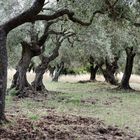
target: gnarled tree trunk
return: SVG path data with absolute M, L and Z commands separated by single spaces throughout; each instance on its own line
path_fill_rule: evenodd
M 4 113 L 5 107 L 5 97 L 7 85 L 7 62 L 8 60 L 7 55 L 6 42 L 8 33 L 15 28 L 25 23 L 26 22 L 31 20 L 32 18 L 40 12 L 44 4 L 45 0 L 39 1 L 41 0 L 36 0 L 30 9 L 27 10 L 18 16 L 15 17 L 6 22 L 2 25 L 0 27 L 0 122 L 3 122 L 1 121 L 6 120 L 5 117 Z M 30 20 L 28 20 L 29 18 Z
M 26 76 L 26 72 L 30 63 L 32 57 L 32 53 L 28 45 L 22 44 L 22 55 L 20 60 L 18 64 L 16 69 L 16 73 L 14 74 L 12 83 L 11 88 L 15 88 L 14 87 L 18 90 L 23 88 L 25 85 L 28 86 L 28 82 L 25 81 L 27 81 Z
M 118 68 L 118 63 L 117 65 L 118 59 L 118 57 L 114 57 L 114 61 L 112 63 L 108 62 L 107 58 L 106 60 L 106 64 L 105 62 L 106 68 L 107 69 L 103 69 L 101 66 L 100 68 L 102 72 L 106 82 L 107 82 L 113 85 L 117 85 L 118 83 L 115 77 L 115 72 L 116 72 Z
M 37 15 L 42 9 L 44 5 L 45 0 L 35 0 L 35 1 L 31 7 L 24 12 L 17 16 L 9 20 L 2 25 L 0 25 L 0 121 L 4 120 L 5 116 L 4 115 L 5 101 L 5 97 L 7 85 L 7 55 L 6 42 L 7 36 L 10 31 L 23 24 L 27 22 L 31 22 L 37 20 L 45 20 L 47 21 L 55 19 L 64 15 L 67 14 L 69 19 L 74 22 L 78 23 L 84 26 L 88 26 L 91 25 L 92 21 L 93 21 L 93 17 L 98 13 L 103 13 L 100 11 L 95 11 L 92 16 L 90 20 L 90 22 L 83 22 L 80 20 L 74 17 L 74 13 L 69 11 L 70 10 L 64 9 L 65 10 L 60 10 L 57 12 L 51 15 L 44 16 L 38 15 L 37 17 Z
M 55 50 L 53 50 L 51 55 L 47 57 L 46 57 L 42 55 L 41 58 L 41 64 L 36 68 L 35 73 L 36 73 L 34 81 L 32 83 L 32 87 L 37 91 L 41 91 L 45 90 L 46 92 L 46 89 L 43 83 L 43 76 L 45 72 L 48 67 L 50 62 L 53 61 L 57 56 L 58 58 L 59 53 L 59 49 L 61 46 L 61 42 L 58 42 L 57 46 L 55 46 L 57 47 L 53 49 Z
M 114 75 L 111 71 L 103 70 L 102 71 L 103 75 L 105 79 L 105 81 L 113 85 L 117 85 L 117 81 Z
M 25 91 L 26 93 L 26 88 L 31 89 L 31 87 L 27 80 L 26 74 L 30 64 L 31 60 L 34 56 L 39 55 L 41 53 L 41 49 L 38 47 L 37 46 L 33 48 L 27 43 L 25 42 L 20 43 L 22 44 L 22 56 L 18 64 L 16 73 L 15 74 L 13 77 L 13 79 L 12 83 L 11 88 L 16 88 L 17 91 L 18 89 L 18 93 L 16 94 L 20 95 L 24 95 Z
M 127 90 L 132 89 L 129 84 L 129 81 L 132 73 L 133 65 L 134 58 L 136 54 L 133 49 L 134 48 L 127 48 L 126 51 L 126 55 L 127 55 L 125 68 L 123 76 L 120 84 L 119 88 Z
M 33 82 L 32 83 L 32 87 L 33 87 L 35 91 L 45 91 L 43 90 L 47 91 L 43 83 L 43 76 L 48 66 L 49 62 L 49 61 L 48 57 L 42 57 L 42 61 L 40 65 L 36 67 L 38 68 L 35 69 L 35 78 Z

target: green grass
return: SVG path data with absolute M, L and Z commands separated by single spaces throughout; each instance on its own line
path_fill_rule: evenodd
M 14 97 L 10 96 L 8 96 L 6 102 L 7 102 L 6 107 L 7 112 L 12 113 L 18 115 L 24 115 L 31 119 L 32 120 L 38 120 L 40 117 L 48 114 L 47 109 L 48 108 L 52 108 L 58 113 L 72 114 L 85 116 L 86 117 L 91 117 L 98 118 L 102 120 L 104 120 L 105 123 L 109 125 L 116 125 L 120 127 L 121 128 L 128 127 L 132 130 L 136 132 L 140 132 L 140 92 L 131 92 L 119 91 L 113 90 L 114 87 L 104 83 L 89 83 L 85 84 L 75 83 L 62 83 L 64 82 L 54 83 L 48 82 L 47 81 L 46 86 L 50 91 L 56 91 L 60 93 L 56 94 L 49 94 L 47 98 L 48 99 L 43 99 L 39 102 L 33 99 L 27 98 L 15 101 L 12 101 Z M 91 100 L 95 101 L 95 103 L 87 102 L 85 103 L 81 101 L 85 100 L 83 101 Z

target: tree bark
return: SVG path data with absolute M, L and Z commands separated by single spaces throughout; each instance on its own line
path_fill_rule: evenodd
M 41 10 L 44 4 L 44 1 L 46 0 L 36 0 L 32 6 L 32 7 L 18 16 L 15 17 L 6 22 L 2 25 L 0 25 L 0 122 L 6 120 L 4 112 L 5 108 L 5 99 L 7 84 L 7 72 L 8 60 L 7 55 L 6 42 L 8 33 L 15 28 L 28 21 L 26 20 L 29 19 L 38 14 Z
M 121 83 L 119 87 L 122 89 L 127 90 L 132 89 L 129 84 L 129 81 L 132 73 L 133 65 L 134 58 L 136 54 L 133 50 L 133 48 L 127 48 L 126 51 L 126 55 L 127 55 L 125 68 L 124 73 L 122 78 Z
M 96 75 L 99 68 L 97 65 L 95 67 L 93 66 L 90 67 L 90 81 L 96 81 Z
M 53 48 L 55 49 L 53 50 L 51 55 L 47 57 L 43 56 L 41 58 L 41 64 L 36 68 L 35 73 L 36 73 L 34 81 L 32 83 L 32 87 L 37 91 L 41 91 L 45 90 L 46 92 L 46 89 L 43 83 L 43 76 L 45 72 L 48 67 L 50 62 L 53 61 L 57 56 L 58 58 L 59 52 L 59 48 L 61 47 L 61 43 L 58 43 L 56 47 L 57 48 Z
M 4 29 L 2 29 L 4 28 L 0 26 L 0 123 L 3 123 L 1 122 L 6 120 L 4 112 L 5 110 L 5 99 L 7 84 L 7 64 L 8 66 L 7 61 L 8 63 L 7 54 L 6 43 L 7 35 Z
M 96 74 L 99 68 L 97 64 L 94 68 L 94 60 L 92 56 L 91 55 L 89 59 L 90 67 L 90 81 L 96 81 Z
M 117 85 L 117 81 L 114 75 L 111 71 L 103 70 L 102 71 L 103 75 L 105 79 L 105 81 L 113 85 Z
M 107 82 L 113 85 L 117 85 L 118 83 L 115 77 L 115 72 L 116 72 L 118 68 L 118 63 L 117 65 L 118 59 L 118 57 L 114 57 L 114 61 L 112 63 L 108 62 L 107 58 L 105 62 L 106 68 L 107 69 L 103 69 L 101 66 L 100 68 L 102 72 L 106 82 Z
M 13 77 L 13 79 L 12 83 L 11 88 L 16 88 L 17 91 L 18 89 L 17 95 L 24 95 L 25 91 L 26 93 L 26 88 L 31 89 L 31 87 L 27 80 L 27 78 L 26 74 L 30 64 L 31 60 L 34 56 L 38 55 L 42 52 L 41 51 L 40 47 L 34 46 L 34 48 L 31 47 L 33 46 L 30 46 L 27 42 L 23 42 L 21 43 L 22 45 L 22 56 L 18 64 L 16 73 L 15 74 Z
M 31 7 L 29 9 L 22 13 L 20 15 L 13 18 L 6 22 L 2 25 L 0 25 L 0 121 L 3 120 L 4 116 L 5 101 L 5 97 L 7 85 L 7 53 L 6 44 L 7 36 L 10 31 L 23 24 L 27 22 L 32 22 L 38 20 L 45 20 L 47 21 L 52 20 L 64 15 L 65 14 L 67 14 L 70 20 L 74 22 L 78 23 L 84 26 L 88 26 L 92 24 L 93 18 L 97 13 L 101 13 L 102 15 L 102 11 L 95 11 L 92 16 L 90 20 L 90 22 L 83 22 L 80 20 L 74 17 L 74 13 L 67 10 L 61 11 L 59 11 L 51 15 L 46 16 L 38 15 L 37 17 L 37 15 L 42 9 L 42 8 L 44 5 L 45 0 L 35 0 L 35 1 Z
M 64 62 L 61 62 L 59 66 L 58 64 L 53 78 L 52 81 L 57 82 L 58 82 L 58 80 L 64 67 Z
M 35 70 L 35 78 L 33 82 L 32 83 L 32 87 L 33 87 L 35 91 L 45 91 L 43 90 L 47 91 L 43 83 L 43 76 L 48 66 L 49 62 L 47 56 L 45 59 L 44 57 L 41 63 Z

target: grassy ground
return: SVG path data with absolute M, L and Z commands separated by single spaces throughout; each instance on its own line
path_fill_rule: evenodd
M 20 99 L 15 99 L 15 97 L 9 96 L 7 96 L 6 103 L 6 108 L 7 114 L 12 114 L 16 116 L 23 116 L 23 115 L 31 119 L 32 120 L 38 120 L 40 117 L 45 116 L 49 113 L 49 108 L 52 112 L 53 110 L 59 114 L 68 114 L 79 115 L 81 116 L 99 118 L 100 120 L 104 120 L 105 123 L 109 125 L 116 125 L 124 129 L 124 128 L 128 128 L 132 130 L 137 133 L 139 133 L 140 131 L 140 92 L 135 92 L 117 91 L 113 89 L 115 88 L 111 86 L 102 82 L 90 83 L 83 84 L 79 83 L 70 83 L 62 81 L 61 82 L 55 83 L 49 82 L 45 82 L 45 84 L 48 90 L 53 91 L 57 91 L 57 93 L 52 93 L 50 94 L 45 98 L 40 97 L 31 99 L 32 98 Z

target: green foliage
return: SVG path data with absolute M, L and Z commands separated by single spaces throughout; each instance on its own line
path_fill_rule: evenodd
M 118 13 L 115 18 L 109 10 L 105 11 L 107 7 L 105 1 L 101 0 L 89 0 L 88 2 L 85 0 L 60 0 L 62 1 L 50 3 L 44 7 L 49 8 L 53 10 L 44 10 L 42 14 L 51 14 L 59 9 L 67 8 L 75 12 L 75 17 L 88 22 L 94 11 L 98 10 L 102 10 L 105 14 L 97 14 L 94 18 L 92 25 L 88 27 L 83 27 L 76 24 L 68 20 L 66 16 L 63 16 L 64 20 L 61 20 L 50 28 L 54 30 L 61 31 L 62 26 L 64 30 L 71 30 L 77 34 L 77 38 L 70 38 L 73 43 L 72 48 L 71 45 L 68 41 L 63 42 L 62 46 L 59 52 L 59 56 L 56 60 L 52 62 L 52 65 L 56 65 L 58 63 L 63 60 L 65 63 L 65 67 L 68 68 L 73 69 L 77 71 L 85 71 L 83 70 L 77 70 L 77 67 L 84 67 L 84 70 L 88 64 L 89 58 L 90 55 L 94 56 L 95 61 L 99 63 L 107 58 L 112 61 L 115 55 L 119 55 L 121 60 L 119 59 L 120 65 L 123 69 L 124 63 L 125 58 L 124 51 L 126 47 L 134 47 L 136 52 L 139 52 L 139 47 L 140 41 L 139 36 L 140 34 L 139 29 L 134 27 L 133 24 L 134 21 L 139 21 L 140 5 L 136 0 L 119 0 L 114 7 L 114 11 Z M 10 33 L 8 37 L 8 43 L 9 67 L 15 67 L 21 55 L 21 49 L 20 42 L 23 40 L 30 41 L 30 35 L 28 31 L 31 27 L 31 24 L 26 24 L 15 30 Z M 11 0 L 6 1 L 2 0 L 0 3 L 0 7 L 4 7 L 0 11 L 1 23 L 14 16 L 20 13 L 31 5 L 31 0 L 19 1 L 9 1 Z M 46 43 L 46 49 L 43 55 L 49 55 L 52 51 L 55 46 L 54 42 L 52 40 L 56 37 L 52 34 L 49 39 Z M 36 32 L 41 36 L 44 30 L 44 25 L 47 23 L 38 21 L 35 26 L 36 26 Z M 116 0 L 111 0 L 110 3 L 113 4 Z M 138 72 L 138 67 L 134 67 L 137 69 Z

